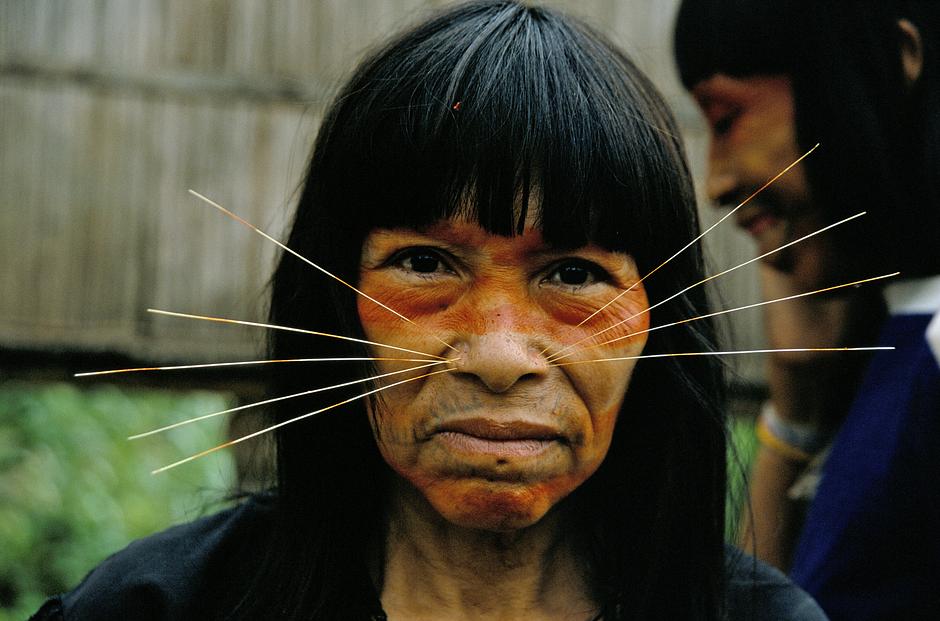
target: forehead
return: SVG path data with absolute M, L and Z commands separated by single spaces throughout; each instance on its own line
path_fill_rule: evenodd
M 464 218 L 451 218 L 437 221 L 429 225 L 414 228 L 406 227 L 399 227 L 388 229 L 374 229 L 367 238 L 364 247 L 364 258 L 372 252 L 383 250 L 386 246 L 419 245 L 432 242 L 446 249 L 460 250 L 462 254 L 475 254 L 479 252 L 495 253 L 505 261 L 516 260 L 550 251 L 552 247 L 544 238 L 540 229 L 528 225 L 521 234 L 505 236 L 487 231 L 474 221 Z
M 703 107 L 725 103 L 731 103 L 742 105 L 792 98 L 792 86 L 790 78 L 785 75 L 763 75 L 743 77 L 737 77 L 719 73 L 697 83 L 690 92 Z

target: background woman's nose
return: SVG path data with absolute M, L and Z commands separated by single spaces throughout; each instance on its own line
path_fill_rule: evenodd
M 499 331 L 471 336 L 458 345 L 461 355 L 459 360 L 455 363 L 458 375 L 469 377 L 479 381 L 494 393 L 504 393 L 520 382 L 539 380 L 544 377 L 548 369 L 548 363 L 545 356 L 541 354 L 542 348 L 532 341 L 531 337 L 517 332 Z
M 709 171 L 706 180 L 706 193 L 709 199 L 717 206 L 727 206 L 731 203 L 735 202 L 738 189 L 738 182 L 737 178 L 730 170 L 727 166 L 712 162 L 709 166 Z

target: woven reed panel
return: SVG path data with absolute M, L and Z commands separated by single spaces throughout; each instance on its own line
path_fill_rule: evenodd
M 154 317 L 144 311 L 150 307 L 255 320 L 264 318 L 266 284 L 274 262 L 275 248 L 187 194 L 191 187 L 277 235 L 283 234 L 324 105 L 358 58 L 381 38 L 445 3 L 416 0 L 283 0 L 273 3 L 250 0 L 5 0 L 0 3 L 0 346 L 32 349 L 122 353 L 153 360 L 210 361 L 254 355 L 264 338 L 260 331 Z M 705 127 L 676 79 L 670 49 L 675 0 L 596 0 L 552 3 L 581 16 L 612 36 L 657 83 L 677 112 L 698 179 L 704 172 Z M 711 238 L 713 264 L 720 269 L 753 255 L 750 243 L 728 227 Z M 753 271 L 727 277 L 723 295 L 729 304 L 758 300 Z M 752 314 L 734 319 L 738 347 L 760 343 L 759 316 Z M 746 377 L 757 377 L 755 362 L 743 368 Z M 704 223 L 714 222 L 715 214 L 705 208 Z

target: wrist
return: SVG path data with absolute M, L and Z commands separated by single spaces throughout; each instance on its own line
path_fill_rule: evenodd
M 807 463 L 828 444 L 829 435 L 821 431 L 815 424 L 797 423 L 783 419 L 778 415 L 772 401 L 767 401 L 762 408 L 757 422 L 756 433 L 758 441 L 763 445 L 783 457 L 789 460 L 802 463 Z

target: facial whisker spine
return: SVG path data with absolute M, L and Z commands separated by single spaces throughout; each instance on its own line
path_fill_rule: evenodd
M 617 295 L 580 322 L 577 327 L 582 326 L 639 285 L 686 250 L 702 239 L 714 229 L 770 186 L 816 150 L 821 145 L 818 143 L 778 173 L 713 224 L 664 261 L 626 289 Z M 545 348 L 540 355 L 544 355 L 549 349 Z M 564 349 L 549 357 L 551 359 Z
M 628 288 L 609 301 L 579 323 L 578 327 L 583 325 L 651 276 L 705 236 L 762 192 L 812 153 L 819 147 L 819 142 L 809 150 L 789 165 L 746 198 L 717 221 L 680 249 Z
M 113 369 L 87 372 L 76 373 L 72 377 L 89 377 L 138 372 L 171 371 L 258 365 L 289 363 L 349 362 L 360 361 L 390 361 L 413 362 L 426 362 L 427 359 L 387 357 L 336 357 L 334 358 L 310 358 L 276 359 L 241 361 L 195 364 Z
M 875 346 L 871 347 L 839 347 L 817 348 L 788 348 L 766 349 L 719 351 L 687 352 L 652 354 L 645 354 L 633 356 L 615 357 L 598 359 L 551 363 L 547 366 L 567 366 L 579 364 L 664 358 L 675 357 L 710 356 L 777 353 L 818 352 L 855 352 L 895 350 L 894 346 Z
M 185 458 L 173 463 L 155 470 L 150 474 L 157 474 L 223 449 L 245 441 L 293 423 L 349 403 L 356 400 L 394 387 L 402 384 L 425 378 L 430 376 L 455 370 L 454 368 L 450 368 L 432 372 L 396 382 L 361 394 L 320 409 L 303 414 L 229 441 Z
M 558 359 L 560 355 L 581 344 L 640 316 L 647 313 L 696 287 L 774 254 L 791 246 L 865 215 L 867 212 L 863 211 L 838 221 L 780 246 L 772 250 L 727 269 L 712 275 L 684 288 L 677 292 L 637 313 L 563 348 L 548 358 L 548 362 L 552 362 Z
M 293 327 L 283 326 L 272 324 L 192 314 L 156 309 L 146 309 L 150 313 L 172 317 L 208 321 L 220 323 L 239 325 L 286 331 L 325 337 L 381 347 L 442 360 L 447 360 L 444 357 L 428 353 L 376 342 L 345 336 Z
M 783 297 L 714 312 L 674 322 L 653 327 L 611 339 L 600 343 L 587 345 L 574 351 L 553 358 L 553 363 L 585 350 L 603 346 L 639 335 L 670 327 L 725 314 L 819 294 L 844 288 L 851 287 L 874 281 L 898 276 L 901 272 L 892 273 L 859 280 Z
M 436 361 L 400 370 L 350 381 L 342 383 L 272 398 L 219 411 L 184 420 L 149 431 L 129 436 L 127 440 L 133 440 L 143 438 L 207 419 L 281 401 L 353 385 L 408 372 L 447 363 L 452 361 Z
M 374 303 L 403 320 L 422 329 L 422 327 L 409 318 L 376 299 L 370 296 L 351 284 L 285 245 L 259 228 L 207 197 L 189 188 L 189 193 L 205 202 L 236 221 L 270 241 L 285 251 L 289 253 L 355 292 L 357 294 Z M 439 337 L 432 335 L 435 339 L 453 351 L 457 352 L 456 348 Z

